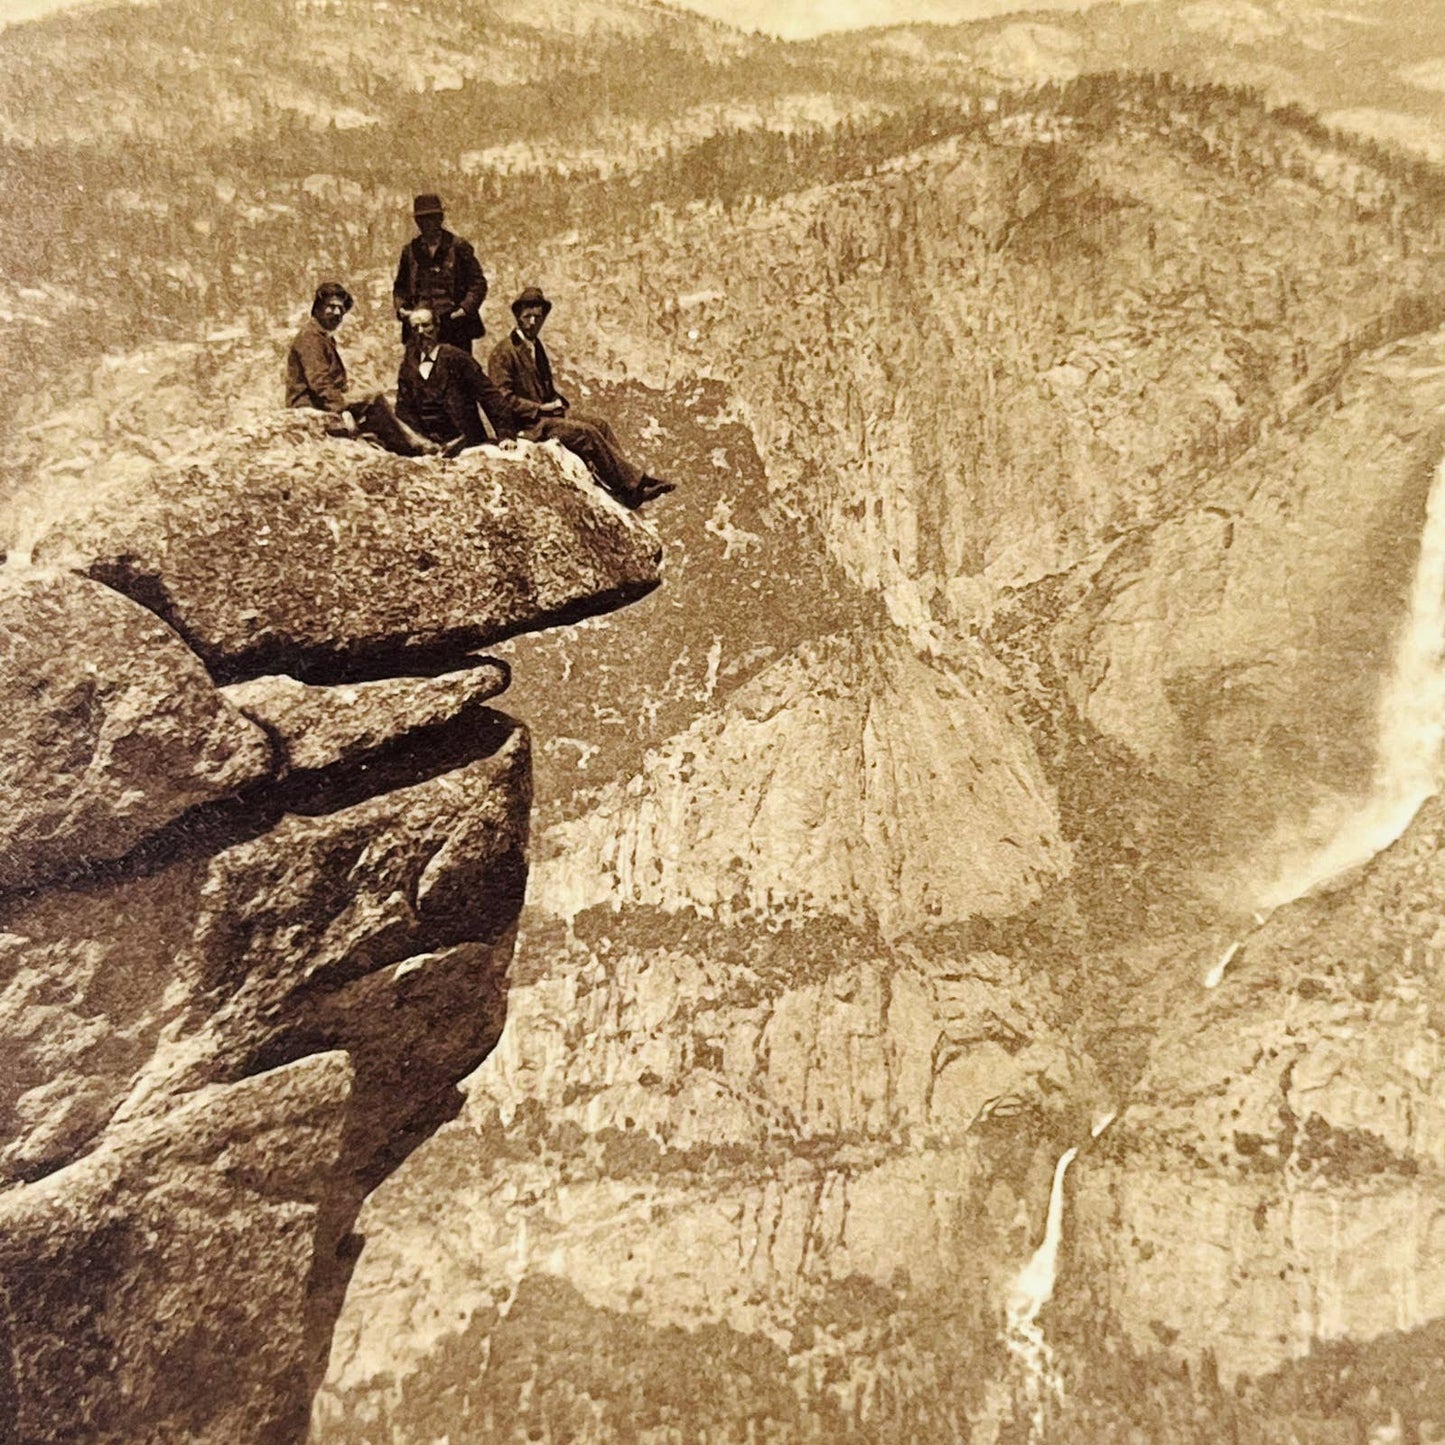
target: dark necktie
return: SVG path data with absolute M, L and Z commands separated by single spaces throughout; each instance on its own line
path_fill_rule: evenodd
M 555 400 L 555 393 L 552 373 L 548 357 L 540 339 L 536 339 L 533 343 L 535 362 L 545 401 Z

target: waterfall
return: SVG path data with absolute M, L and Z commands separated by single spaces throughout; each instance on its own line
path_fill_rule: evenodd
M 1234 940 L 1229 945 L 1216 963 L 1205 977 L 1203 986 L 1207 989 L 1213 989 L 1221 982 L 1226 969 L 1237 952 L 1240 945 L 1240 940 Z
M 1064 1236 L 1064 1177 L 1078 1154 L 1078 1145 L 1064 1150 L 1053 1170 L 1053 1185 L 1049 1192 L 1049 1212 L 1043 1223 L 1043 1241 L 1016 1276 L 1004 1301 L 1004 1341 L 1023 1372 L 1023 1388 L 1031 1410 L 1029 1439 L 1042 1439 L 1043 1421 L 1049 1400 L 1064 1400 L 1064 1385 L 1039 1322 L 1039 1312 L 1053 1297 L 1053 1284 L 1059 1272 L 1059 1244 Z M 1090 1139 L 1097 1139 L 1115 1120 L 1112 1112 L 1096 1117 L 1090 1128 Z
M 1445 462 L 1442 458 L 1433 477 L 1406 623 L 1396 647 L 1393 667 L 1379 702 L 1376 764 L 1369 799 L 1341 821 L 1337 813 L 1325 843 L 1293 848 L 1281 864 L 1275 879 L 1259 899 L 1271 910 L 1371 858 L 1398 839 L 1422 803 L 1438 790 L 1442 742 L 1445 738 L 1445 601 Z
M 1010 1353 L 1022 1368 L 1026 1396 L 1031 1408 L 1031 1438 L 1041 1437 L 1048 1400 L 1061 1400 L 1063 1392 L 1053 1353 L 1037 1320 L 1042 1308 L 1051 1300 L 1055 1286 L 1064 1214 L 1064 1183 L 1069 1168 L 1079 1152 L 1076 1145 L 1065 1150 L 1055 1164 L 1043 1240 L 1012 1283 L 1006 1297 L 1006 1343 Z M 1112 1112 L 1097 1118 L 1091 1128 L 1091 1138 L 1097 1138 L 1116 1117 Z
M 1435 469 L 1405 623 L 1378 707 L 1376 762 L 1369 797 L 1346 812 L 1337 802 L 1285 850 L 1273 882 L 1259 894 L 1255 925 L 1262 925 L 1273 910 L 1326 881 L 1369 860 L 1399 838 L 1423 802 L 1439 790 L 1442 748 L 1445 744 L 1445 461 L 1443 457 Z M 1031 1440 L 1042 1439 L 1049 1402 L 1062 1399 L 1062 1383 L 1052 1350 L 1039 1324 L 1038 1315 L 1053 1296 L 1062 1233 L 1065 1177 L 1078 1152 L 1077 1146 L 1064 1150 L 1055 1165 L 1043 1240 L 1010 1286 L 1006 1299 L 1006 1344 L 1011 1355 L 1020 1365 L 1031 1413 Z M 1205 988 L 1217 987 L 1241 945 L 1237 939 L 1226 948 L 1203 980 Z M 1091 1133 L 1096 1138 L 1113 1119 L 1111 1114 L 1096 1122 Z
M 1022 1367 L 1025 1393 L 1031 1409 L 1032 1439 L 1042 1434 L 1048 1399 L 1061 1399 L 1062 1390 L 1053 1353 L 1038 1322 L 1038 1314 L 1053 1295 L 1063 1220 L 1063 1195 L 1065 1176 L 1078 1151 L 1072 1146 L 1059 1157 L 1054 1170 L 1043 1241 L 1010 1286 L 1006 1300 L 1006 1344 L 1010 1353 Z

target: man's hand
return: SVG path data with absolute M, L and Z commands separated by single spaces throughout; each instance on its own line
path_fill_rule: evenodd
M 566 404 L 561 401 L 552 401 L 539 404 L 538 410 L 544 414 L 554 416 L 562 414 L 566 408 Z
M 456 321 L 464 319 L 467 314 L 463 308 L 458 307 L 449 314 L 449 320 Z
M 355 435 L 358 429 L 357 421 L 350 410 L 343 410 L 340 414 L 340 420 L 345 430 L 348 435 Z

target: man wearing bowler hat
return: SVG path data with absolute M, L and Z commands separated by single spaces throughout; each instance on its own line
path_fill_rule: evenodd
M 601 418 L 569 412 L 570 403 L 555 387 L 550 360 L 538 334 L 553 305 L 537 287 L 527 287 L 510 306 L 518 324 L 508 336 L 497 343 L 490 354 L 488 372 L 510 406 L 513 420 L 521 435 L 530 440 L 556 440 L 583 459 L 601 486 L 631 508 L 674 489 L 673 484 L 649 475 L 626 458 L 610 425 Z
M 410 312 L 423 308 L 432 312 L 440 326 L 440 341 L 471 353 L 474 340 L 485 334 L 479 311 L 487 293 L 487 282 L 471 243 L 444 228 L 444 210 L 439 196 L 424 193 L 415 197 L 413 211 L 418 233 L 402 250 L 394 286 L 394 302 L 404 344 L 412 339 Z

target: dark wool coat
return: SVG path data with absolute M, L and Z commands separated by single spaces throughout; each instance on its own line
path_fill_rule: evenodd
M 310 317 L 293 340 L 286 360 L 286 406 L 291 407 L 308 407 L 339 414 L 346 406 L 347 374 L 333 336 L 322 327 L 315 317 Z
M 647 475 L 626 457 L 609 423 L 603 418 L 576 414 L 568 416 L 541 414 L 540 405 L 550 401 L 568 402 L 556 389 L 547 352 L 539 341 L 531 347 L 516 329 L 494 347 L 489 358 L 489 374 L 506 401 L 521 435 L 533 441 L 555 440 L 583 459 L 597 481 L 605 488 L 631 505 L 637 505 Z
M 413 310 L 425 306 L 433 311 L 440 326 L 442 341 L 469 350 L 471 341 L 485 334 L 479 311 L 487 293 L 487 282 L 471 242 L 442 229 L 436 256 L 430 256 L 422 236 L 414 237 L 402 250 L 394 285 L 394 304 L 397 309 Z M 466 314 L 455 322 L 450 318 L 451 310 L 461 308 Z M 408 328 L 403 327 L 403 339 L 409 340 Z
M 491 379 L 507 399 L 518 428 L 531 429 L 543 419 L 539 404 L 567 400 L 556 389 L 549 359 L 539 338 L 535 343 L 535 353 L 518 331 L 514 330 L 497 343 L 490 353 L 488 368 Z
M 439 346 L 429 379 L 422 376 L 419 368 L 420 350 L 414 345 L 406 351 L 398 375 L 396 413 L 402 420 L 434 441 L 447 442 L 462 436 L 468 445 L 477 445 L 489 440 L 477 409 L 482 408 L 499 438 L 516 435 L 516 428 L 507 399 L 468 352 L 444 343 Z

